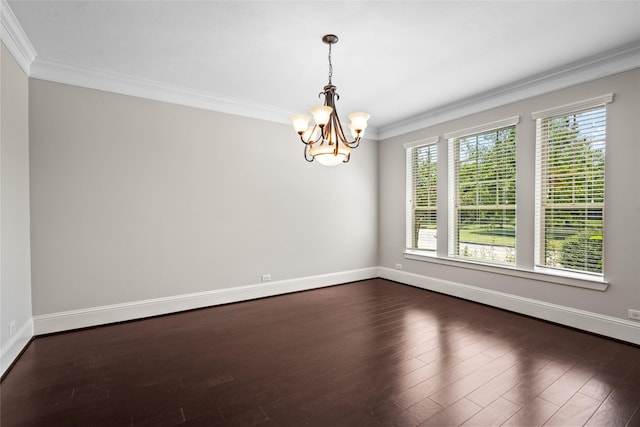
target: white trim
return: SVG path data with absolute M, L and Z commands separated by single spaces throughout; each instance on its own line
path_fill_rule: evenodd
M 629 44 L 605 53 L 527 78 L 505 86 L 463 99 L 403 120 L 379 128 L 378 137 L 383 140 L 484 111 L 539 95 L 573 86 L 640 67 L 640 47 L 636 41 Z
M 413 218 L 413 200 L 414 196 L 413 177 L 413 150 L 419 142 L 414 142 L 405 144 L 405 248 L 408 248 L 412 246 L 413 232 L 412 230 L 414 225 Z
M 432 136 L 434 137 L 425 138 L 410 142 L 405 143 L 403 146 L 405 150 L 416 147 L 427 145 L 430 145 L 439 142 L 440 137 L 438 136 Z
M 542 253 L 543 243 L 541 231 L 544 227 L 542 219 L 541 210 L 543 186 L 542 173 L 542 168 L 537 166 L 542 164 L 543 157 L 543 153 L 541 141 L 541 125 L 542 119 L 539 118 L 535 120 L 536 125 L 535 148 L 535 160 L 534 167 L 535 171 L 534 180 L 535 178 L 534 189 L 535 193 L 534 200 L 534 266 L 542 264 L 541 261 L 544 257 Z
M 454 131 L 450 132 L 444 134 L 444 138 L 447 140 L 458 138 L 475 134 L 504 128 L 518 124 L 520 120 L 520 115 L 507 118 L 488 123 L 478 125 L 464 129 Z
M 613 93 L 608 94 L 575 102 L 531 113 L 532 120 L 534 120 L 573 113 L 577 111 L 600 106 L 613 102 Z
M 597 110 L 602 109 L 604 113 L 603 122 L 599 123 L 598 127 L 605 123 L 604 129 L 606 133 L 606 104 L 613 102 L 613 93 L 603 95 L 530 113 L 535 123 L 535 194 L 534 201 L 535 205 L 534 212 L 534 265 L 537 271 L 546 272 L 570 277 L 577 274 L 566 270 L 560 266 L 556 269 L 546 264 L 544 242 L 547 233 L 543 203 L 548 190 L 545 186 L 547 180 L 545 176 L 545 166 L 548 166 L 549 137 L 544 135 L 548 134 L 548 126 L 545 121 L 551 117 L 571 114 L 589 109 Z M 603 274 L 596 274 L 595 276 L 603 280 Z M 606 146 L 606 135 L 602 142 Z M 584 275 L 589 275 L 585 271 Z M 604 213 L 604 204 L 602 204 Z
M 151 316 L 167 314 L 192 309 L 237 302 L 335 285 L 378 277 L 429 290 L 477 302 L 602 335 L 640 345 L 640 323 L 523 297 L 454 282 L 383 267 L 369 268 L 254 285 L 231 288 L 103 306 L 36 316 L 28 321 L 2 349 L 1 357 L 2 375 L 34 335 L 38 335 L 143 318 Z
M 31 77 L 61 83 L 165 102 L 192 107 L 251 117 L 264 120 L 282 123 L 289 123 L 289 112 L 269 106 L 248 103 L 242 100 L 228 97 L 223 97 L 185 87 L 155 81 L 112 72 L 108 72 L 93 68 L 46 60 L 38 58 L 31 66 Z M 369 128 L 366 134 L 370 134 Z
M 404 258 L 413 260 L 430 262 L 439 264 L 504 275 L 534 280 L 544 282 L 600 291 L 606 291 L 609 285 L 601 276 L 565 272 L 561 270 L 545 269 L 538 268 L 534 271 L 524 269 L 509 265 L 491 264 L 476 262 L 470 260 L 455 258 L 445 258 L 430 256 L 412 251 L 408 251 L 404 253 Z
M 439 135 L 410 142 L 404 143 L 405 155 L 405 248 L 411 248 L 413 241 L 414 213 L 414 209 L 413 200 L 415 196 L 413 162 L 413 155 L 414 149 L 421 147 L 434 146 L 437 154 L 438 149 L 437 145 L 440 139 Z M 432 250 L 430 252 L 436 252 Z
M 253 103 L 230 97 L 225 97 L 194 89 L 118 73 L 102 71 L 98 69 L 37 58 L 32 64 L 30 77 L 50 81 L 147 99 L 241 116 L 284 124 L 290 124 L 289 118 L 292 112 L 279 109 L 272 106 Z M 378 132 L 376 128 L 368 127 L 366 139 L 377 140 Z
M 34 326 L 33 319 L 29 318 L 23 325 L 2 348 L 0 351 L 0 375 L 3 375 L 24 349 L 30 341 L 34 335 Z
M 456 157 L 457 156 L 455 140 L 454 138 L 446 139 L 447 143 L 447 191 L 446 195 L 447 199 L 447 221 L 446 225 L 447 233 L 447 255 L 452 258 L 455 254 L 454 248 L 457 248 L 457 240 L 458 238 L 453 229 L 456 220 L 455 215 L 455 189 L 457 188 Z
M 459 209 L 457 208 L 459 185 L 459 165 L 460 147 L 458 142 L 461 138 L 485 133 L 516 126 L 520 121 L 520 116 L 516 115 L 511 117 L 446 133 L 444 137 L 447 142 L 448 148 L 448 185 L 447 198 L 448 202 L 447 217 L 447 233 L 448 237 L 447 256 L 452 258 L 459 257 L 458 250 L 459 243 L 458 240 L 458 213 Z
M 477 302 L 567 326 L 612 338 L 640 345 L 640 323 L 573 308 L 477 287 L 393 269 L 383 267 L 379 267 L 379 276 L 382 278 L 433 291 Z
M 30 74 L 30 68 L 32 63 L 37 56 L 37 54 L 35 50 L 18 21 L 6 0 L 1 0 L 0 5 L 0 38 L 28 77 Z
M 116 304 L 88 308 L 34 316 L 34 330 L 36 335 L 51 333 L 118 322 L 139 319 L 152 316 L 168 314 L 188 310 L 261 298 L 324 287 L 356 281 L 375 278 L 379 275 L 377 267 L 361 269 L 273 282 L 222 289 Z

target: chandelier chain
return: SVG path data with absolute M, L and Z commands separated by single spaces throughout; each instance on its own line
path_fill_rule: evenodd
M 331 57 L 331 48 L 332 46 L 330 42 L 329 47 L 328 59 L 329 65 L 329 72 L 328 76 L 329 84 L 332 84 L 332 77 L 333 71 Z

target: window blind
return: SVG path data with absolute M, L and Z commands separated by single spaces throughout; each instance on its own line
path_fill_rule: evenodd
M 536 174 L 536 266 L 603 275 L 603 228 L 605 193 L 606 108 L 603 104 L 568 112 L 563 112 L 537 118 Z
M 406 145 L 407 165 L 407 240 L 406 244 L 407 249 L 433 251 L 437 250 L 437 173 L 438 159 L 436 139 L 432 139 L 427 143 L 420 145 Z
M 449 232 L 449 256 L 494 263 L 515 264 L 516 198 L 516 147 L 515 124 L 499 128 L 450 138 L 450 169 L 453 179 L 450 183 Z

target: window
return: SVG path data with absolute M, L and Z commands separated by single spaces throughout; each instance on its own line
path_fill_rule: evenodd
M 407 165 L 407 237 L 406 248 L 412 250 L 436 251 L 437 246 L 437 223 L 436 219 L 437 207 L 437 145 L 438 137 L 411 143 L 405 144 Z
M 515 124 L 519 122 L 519 116 L 498 122 L 445 135 L 449 142 L 449 257 L 486 262 L 506 264 L 515 264 L 516 202 L 516 134 Z
M 533 114 L 536 124 L 536 243 L 536 266 L 575 272 L 603 275 L 603 246 L 604 232 L 603 228 L 605 193 L 604 180 L 605 174 L 606 110 L 605 104 L 612 101 L 612 94 L 579 103 Z

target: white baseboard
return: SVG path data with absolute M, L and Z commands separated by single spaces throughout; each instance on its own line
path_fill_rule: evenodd
M 307 290 L 378 277 L 378 267 L 362 269 L 265 283 L 187 294 L 89 308 L 34 316 L 33 321 L 35 334 L 38 335 L 131 320 L 217 305 L 243 301 L 294 292 Z
M 379 277 L 409 285 L 457 297 L 560 324 L 612 338 L 640 345 L 640 323 L 536 300 L 468 285 L 383 267 L 379 267 Z
M 6 371 L 12 364 L 20 354 L 32 338 L 34 335 L 34 325 L 33 320 L 31 317 L 24 325 L 13 334 L 12 338 L 4 345 L 0 351 L 0 376 L 4 375 Z
M 33 321 L 23 326 L 13 339 L 2 350 L 2 373 L 9 366 L 33 336 L 136 319 L 205 307 L 243 301 L 318 288 L 379 277 L 465 299 L 583 330 L 616 339 L 640 345 L 640 323 L 491 290 L 402 271 L 381 267 L 373 267 L 362 269 L 231 288 L 151 299 L 34 316 Z

